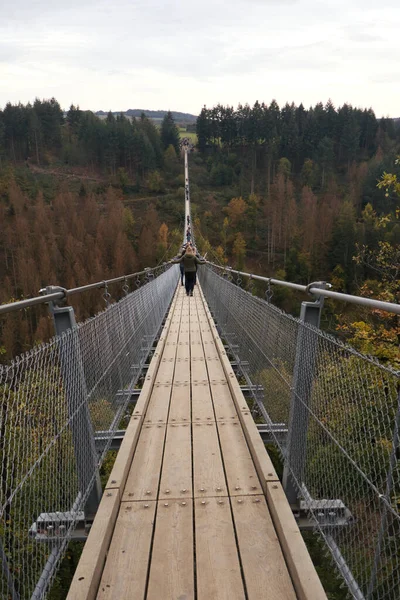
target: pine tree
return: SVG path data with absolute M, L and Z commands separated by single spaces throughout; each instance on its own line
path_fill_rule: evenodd
M 180 137 L 178 128 L 176 125 L 171 112 L 169 110 L 162 121 L 161 130 L 161 139 L 164 150 L 165 150 L 171 145 L 173 146 L 177 155 L 179 154 L 179 147 Z
M 202 109 L 200 114 L 197 119 L 196 123 L 197 145 L 201 153 L 206 150 L 207 144 L 209 141 L 209 120 L 208 109 L 204 106 Z

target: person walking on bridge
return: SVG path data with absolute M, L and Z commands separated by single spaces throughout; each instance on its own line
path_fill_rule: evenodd
M 185 282 L 186 296 L 193 296 L 193 290 L 196 278 L 196 269 L 197 265 L 201 264 L 205 264 L 206 260 L 201 260 L 197 257 L 193 248 L 189 245 L 188 245 L 185 252 L 182 256 L 172 260 L 171 263 L 183 263 L 184 268 Z
M 181 284 L 183 287 L 184 283 L 184 265 L 182 261 L 179 266 L 180 266 L 180 270 Z M 187 243 L 183 245 L 180 252 L 177 256 L 177 258 L 182 258 L 186 251 L 188 245 Z

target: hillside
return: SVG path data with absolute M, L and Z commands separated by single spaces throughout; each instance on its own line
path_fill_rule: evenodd
M 149 118 L 157 122 L 162 120 L 168 111 L 166 110 L 158 110 L 136 109 L 129 109 L 126 111 L 112 111 L 113 115 L 118 115 L 123 114 L 127 117 L 131 117 L 139 118 L 143 112 L 148 118 Z M 171 111 L 173 117 L 176 122 L 183 124 L 188 124 L 195 123 L 197 119 L 197 115 L 193 115 L 189 113 L 185 113 L 176 111 Z M 100 117 L 105 117 L 108 113 L 101 110 L 94 113 Z
M 384 171 L 399 176 L 400 128 L 390 119 L 376 119 L 373 111 L 319 104 L 309 110 L 289 104 L 281 108 L 273 101 L 269 106 L 257 104 L 234 111 L 229 107 L 203 108 L 197 123 L 197 147 L 190 159 L 192 218 L 199 250 L 215 260 L 250 271 L 304 284 L 321 278 L 333 283 L 337 291 L 372 295 L 388 300 L 398 298 L 399 231 L 396 195 L 376 187 Z M 133 120 L 124 116 L 101 118 L 72 106 L 65 116 L 56 100 L 36 100 L 34 105 L 8 105 L 0 114 L 0 217 L 3 233 L 0 243 L 0 276 L 3 280 L 0 303 L 37 294 L 37 290 L 52 281 L 70 288 L 158 263 L 175 252 L 181 240 L 185 183 L 179 151 L 179 131 L 171 118 L 170 131 L 163 131 L 149 118 Z M 0 349 L 5 360 L 24 350 L 26 342 L 47 337 L 47 321 L 28 315 L 17 336 L 11 320 L 0 332 Z M 396 351 L 396 327 L 391 328 L 388 348 L 386 323 L 382 323 L 377 347 L 385 340 L 385 360 L 392 360 Z M 76 309 L 80 319 L 101 309 L 101 296 Z M 274 300 L 291 313 L 299 305 L 293 297 L 275 292 Z M 365 337 L 365 331 L 358 332 L 344 324 L 341 330 Z M 40 256 L 39 264 L 33 262 L 32 256 Z

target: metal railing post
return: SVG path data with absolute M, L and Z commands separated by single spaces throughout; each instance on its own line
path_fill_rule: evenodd
M 71 336 L 62 340 L 59 345 L 61 370 L 68 407 L 68 413 L 72 436 L 80 492 L 85 495 L 94 475 L 94 482 L 84 507 L 85 519 L 93 520 L 101 499 L 102 491 L 94 433 L 87 404 L 87 391 L 78 336 L 76 330 L 76 322 L 73 308 L 69 306 L 59 306 L 50 301 L 49 308 L 53 317 L 56 335 L 60 336 L 70 330 L 75 331 Z M 46 293 L 63 290 L 49 285 L 46 289 Z
M 309 417 L 308 408 L 310 400 L 313 382 L 315 361 L 316 357 L 318 340 L 313 331 L 300 325 L 298 330 L 293 378 L 287 442 L 284 465 L 283 486 L 290 505 L 294 508 L 299 508 L 299 489 L 291 474 L 291 470 L 300 486 L 302 484 L 306 462 L 308 425 Z M 315 302 L 302 302 L 300 316 L 300 322 L 319 328 L 324 299 L 321 295 Z M 325 282 L 320 282 L 309 285 L 315 288 L 325 288 Z

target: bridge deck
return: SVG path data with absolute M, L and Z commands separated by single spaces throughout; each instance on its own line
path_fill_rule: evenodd
M 230 366 L 198 285 L 193 298 L 187 298 L 182 287 L 177 290 L 141 394 L 131 419 L 68 595 L 68 600 L 146 599 L 151 600 L 269 599 L 326 598 L 308 555 L 273 467 L 262 443 Z

